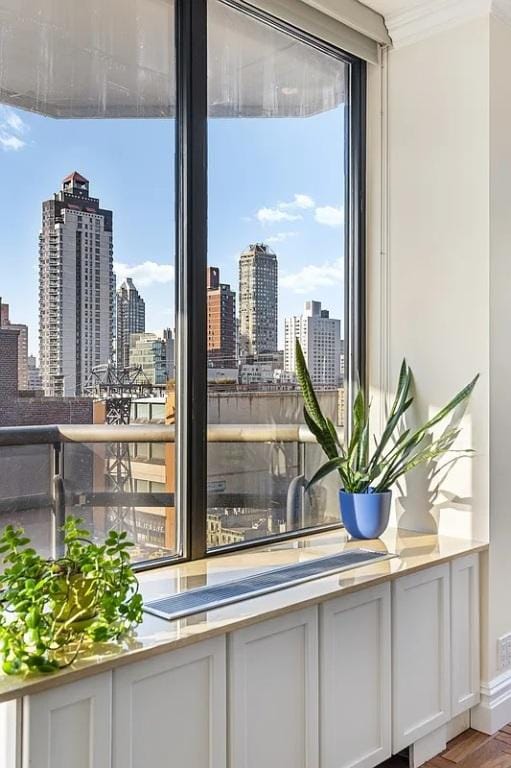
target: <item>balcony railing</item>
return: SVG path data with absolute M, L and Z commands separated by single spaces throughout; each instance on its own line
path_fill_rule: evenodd
M 23 521 L 23 516 L 33 519 L 43 515 L 50 533 L 46 545 L 52 555 L 62 551 L 61 527 L 68 513 L 87 517 L 98 536 L 114 525 L 128 529 L 136 544 L 151 542 L 152 550 L 141 550 L 136 559 L 143 560 L 178 555 L 179 522 L 175 514 L 174 477 L 174 452 L 175 430 L 173 425 L 139 423 L 127 425 L 70 425 L 11 427 L 0 428 L 0 521 Z M 312 520 L 304 513 L 303 480 L 317 464 L 319 453 L 313 436 L 304 424 L 222 424 L 209 426 L 207 436 L 213 464 L 225 446 L 220 469 L 213 475 L 208 488 L 208 528 L 212 548 L 248 540 L 255 542 L 260 534 L 258 528 L 270 535 L 279 535 L 319 525 L 324 527 L 335 524 L 335 513 L 327 515 L 324 510 Z M 271 450 L 280 445 L 279 460 L 284 467 L 279 467 L 278 478 L 272 477 L 271 462 L 263 457 L 265 443 Z M 159 539 L 152 528 L 154 518 L 158 519 L 163 546 L 153 543 Z M 233 488 L 225 487 L 226 481 L 217 478 L 234 475 Z M 143 446 L 155 446 L 159 444 L 172 447 L 147 450 Z M 315 459 L 311 463 L 306 454 L 306 445 Z M 151 485 L 162 487 L 163 478 L 165 491 L 150 489 Z M 250 460 L 255 454 L 259 461 L 258 467 Z M 231 454 L 234 458 L 232 468 L 229 463 Z

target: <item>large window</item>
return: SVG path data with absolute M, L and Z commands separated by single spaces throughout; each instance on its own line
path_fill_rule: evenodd
M 91 5 L 75 1 L 28 0 L 21 15 L 9 1 L 0 0 L 0 275 L 1 279 L 0 368 L 0 524 L 22 523 L 44 552 L 59 549 L 58 527 L 67 513 L 81 516 L 99 539 L 112 527 L 126 529 L 135 542 L 134 559 L 142 564 L 188 558 L 340 524 L 334 476 L 304 496 L 301 486 L 322 458 L 303 426 L 302 403 L 295 376 L 294 339 L 299 337 L 322 405 L 344 436 L 350 382 L 363 376 L 363 288 L 364 62 L 287 21 L 279 20 L 254 7 L 229 0 L 117 0 Z
M 220 530 L 207 542 L 210 547 L 254 540 L 299 529 L 337 523 L 339 518 L 335 479 L 301 499 L 300 485 L 292 481 L 312 471 L 319 457 L 317 447 L 279 436 L 285 426 L 302 422 L 302 401 L 295 377 L 295 337 L 300 339 L 322 406 L 334 423 L 343 429 L 344 383 L 343 379 L 345 287 L 345 213 L 347 209 L 345 156 L 348 142 L 350 64 L 342 55 L 313 46 L 307 38 L 219 0 L 208 4 L 208 166 L 209 170 L 208 263 L 208 420 L 212 437 L 208 452 L 208 519 Z M 219 443 L 216 426 L 235 428 L 258 425 L 260 439 Z

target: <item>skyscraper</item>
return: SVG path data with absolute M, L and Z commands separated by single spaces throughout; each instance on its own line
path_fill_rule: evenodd
M 108 362 L 112 355 L 114 295 L 112 211 L 100 208 L 99 200 L 89 196 L 89 181 L 75 171 L 63 179 L 61 190 L 42 204 L 42 227 L 39 238 L 39 357 L 43 388 L 47 396 L 72 396 L 81 394 L 94 366 Z
M 277 333 L 278 311 L 278 266 L 276 254 L 266 245 L 262 243 L 250 244 L 241 254 L 239 262 L 240 342 L 240 357 L 244 358 L 263 354 L 276 352 L 278 341 Z
M 173 331 L 169 328 L 163 329 L 163 338 L 165 343 L 166 359 L 166 372 L 167 380 L 171 380 L 175 379 L 175 339 Z
M 299 338 L 313 385 L 320 387 L 327 388 L 340 386 L 341 378 L 341 353 L 340 320 L 329 317 L 329 311 L 321 308 L 321 302 L 315 301 L 306 301 L 303 315 L 285 318 L 285 337 L 284 366 L 286 371 L 295 373 L 295 339 Z
M 42 387 L 42 383 L 40 375 L 40 371 L 35 357 L 34 355 L 28 355 L 28 389 L 33 390 L 40 390 Z
M 236 368 L 236 297 L 230 286 L 220 282 L 220 270 L 216 267 L 209 267 L 207 274 L 207 320 L 208 330 L 207 347 L 208 363 L 211 367 L 220 368 Z
M 131 278 L 127 278 L 122 284 L 117 291 L 116 298 L 116 364 L 119 369 L 127 368 L 129 364 L 130 334 L 135 333 L 141 333 L 145 332 L 145 303 L 135 286 Z
M 0 326 L 5 329 L 18 332 L 18 390 L 26 390 L 29 388 L 28 377 L 28 326 L 24 324 L 16 323 L 11 322 L 9 314 L 9 305 L 4 303 L 0 300 Z
M 146 378 L 151 384 L 162 385 L 166 383 L 167 377 L 166 342 L 155 333 L 137 333 L 131 335 L 130 341 L 129 364 L 132 366 L 140 366 Z

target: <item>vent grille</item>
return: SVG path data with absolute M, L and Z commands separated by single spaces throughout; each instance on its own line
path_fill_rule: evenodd
M 277 568 L 234 581 L 230 581 L 215 585 L 201 587 L 177 594 L 170 595 L 150 601 L 143 606 L 145 611 L 168 620 L 173 620 L 224 606 L 271 592 L 290 587 L 337 572 L 362 566 L 375 561 L 390 559 L 396 555 L 361 549 L 352 549 L 336 555 L 323 557 L 305 562 Z

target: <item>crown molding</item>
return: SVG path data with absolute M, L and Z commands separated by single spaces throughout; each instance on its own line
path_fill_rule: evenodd
M 502 21 L 511 25 L 511 0 L 424 0 L 413 7 L 387 15 L 385 19 L 388 31 L 395 48 L 404 46 L 475 19 L 492 14 Z

